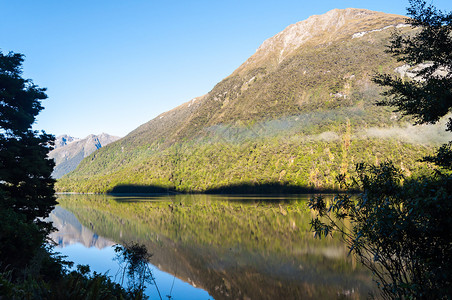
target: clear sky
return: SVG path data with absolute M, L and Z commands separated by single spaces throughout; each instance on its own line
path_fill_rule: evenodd
M 0 50 L 5 53 L 11 51 L 25 54 L 24 77 L 32 79 L 35 84 L 47 88 L 48 99 L 43 102 L 45 108 L 38 117 L 38 121 L 34 127 L 56 135 L 67 134 L 81 138 L 91 134 L 107 133 L 122 136 L 161 113 L 193 98 L 207 93 L 220 81 L 226 77 L 251 56 L 263 41 L 281 31 L 289 25 L 305 19 L 314 14 L 322 14 L 334 8 L 354 7 L 405 15 L 408 1 L 402 0 L 342 0 L 293 1 L 289 0 L 227 0 L 183 1 L 171 0 L 0 0 Z M 434 0 L 433 5 L 448 12 L 452 10 L 452 0 Z

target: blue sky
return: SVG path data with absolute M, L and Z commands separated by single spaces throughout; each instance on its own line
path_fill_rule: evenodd
M 122 136 L 161 113 L 193 98 L 209 92 L 214 85 L 226 77 L 251 56 L 263 41 L 281 31 L 289 25 L 305 19 L 314 14 L 322 14 L 334 8 L 354 7 L 405 15 L 408 1 L 393 0 L 367 1 L 346 0 L 342 1 L 311 1 L 297 0 L 261 1 L 231 0 L 226 1 L 116 0 L 76 0 L 70 1 L 52 0 L 0 0 L 0 50 L 5 53 L 11 51 L 25 54 L 24 77 L 32 79 L 35 84 L 47 88 L 48 99 L 43 102 L 45 109 L 39 116 L 34 128 L 58 135 L 66 133 L 81 138 L 93 133 L 97 134 L 102 132 Z M 438 8 L 448 11 L 452 11 L 452 0 L 437 0 L 432 2 Z

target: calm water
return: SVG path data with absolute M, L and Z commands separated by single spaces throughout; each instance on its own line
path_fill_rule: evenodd
M 111 246 L 117 243 L 137 242 L 145 245 L 153 255 L 150 262 L 157 285 L 164 299 L 170 296 L 175 299 L 365 299 L 374 286 L 369 273 L 355 262 L 339 239 L 314 239 L 309 225 L 312 215 L 306 207 L 307 196 L 288 197 L 187 195 L 148 197 L 118 197 L 102 195 L 59 195 L 59 205 L 50 216 L 58 230 L 51 236 L 59 245 L 57 250 L 77 264 L 89 264 L 92 270 L 109 274 L 114 279 L 119 265 L 113 260 L 114 252 Z M 158 299 L 156 286 L 148 286 L 147 293 L 154 299 Z

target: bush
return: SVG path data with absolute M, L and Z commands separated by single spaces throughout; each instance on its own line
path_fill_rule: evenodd
M 319 214 L 310 224 L 318 236 L 327 236 L 337 231 L 348 245 L 351 252 L 356 254 L 364 265 L 373 272 L 383 297 L 389 299 L 450 299 L 452 292 L 451 280 L 452 276 L 452 223 L 452 176 L 437 174 L 436 176 L 405 180 L 400 170 L 394 167 L 389 161 L 376 166 L 361 164 L 357 165 L 357 177 L 352 178 L 352 183 L 346 184 L 344 175 L 340 177 L 342 185 L 349 189 L 362 189 L 362 193 L 356 196 L 348 193 L 336 195 L 332 202 L 327 202 L 322 195 L 311 199 L 309 206 Z

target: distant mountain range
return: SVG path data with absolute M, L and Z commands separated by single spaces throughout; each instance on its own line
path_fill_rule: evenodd
M 88 156 L 95 151 L 106 145 L 119 139 L 119 137 L 114 136 L 104 133 L 97 135 L 92 134 L 83 139 L 75 138 L 68 135 L 62 135 L 57 137 L 55 141 L 55 148 L 49 154 L 50 158 L 54 159 L 56 165 L 52 174 L 53 177 L 57 179 L 74 170 L 84 158 Z
M 389 73 L 403 75 L 400 70 L 410 70 L 384 51 L 394 29 L 407 33 L 414 29 L 406 25 L 404 16 L 351 8 L 342 10 L 336 9 L 294 24 L 264 42 L 251 57 L 229 76 L 220 82 L 207 94 L 191 100 L 140 126 L 122 139 L 103 148 L 84 160 L 76 171 L 61 179 L 57 184 L 58 191 L 98 192 L 145 191 L 168 189 L 184 192 L 256 191 L 260 188 L 272 191 L 283 191 L 285 186 L 304 190 L 337 188 L 335 177 L 342 172 L 352 172 L 357 162 L 377 163 L 390 158 L 409 175 L 425 172 L 417 160 L 432 151 L 433 147 L 450 139 L 440 126 L 409 126 L 410 120 L 401 118 L 389 108 L 375 106 L 375 102 L 382 99 L 382 88 L 372 82 L 371 77 L 377 73 Z

